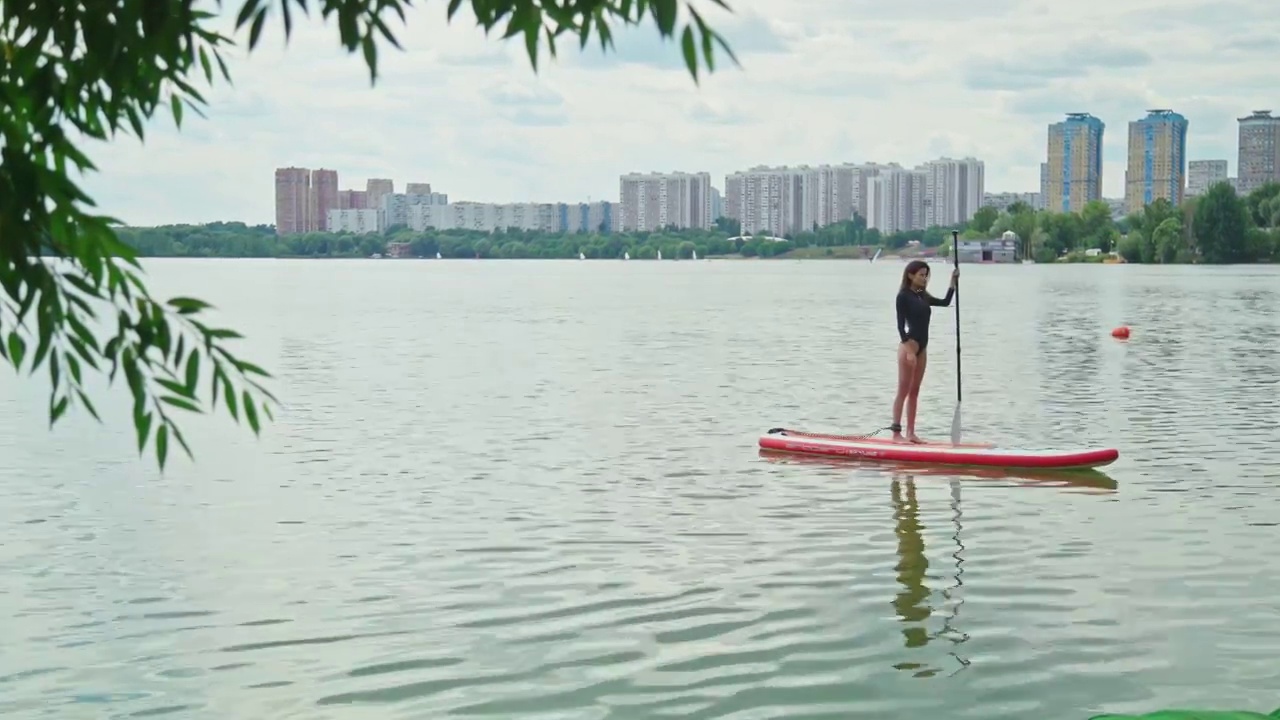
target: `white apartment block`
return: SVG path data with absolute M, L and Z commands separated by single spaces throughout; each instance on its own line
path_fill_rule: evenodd
M 414 206 L 427 205 L 448 205 L 447 195 L 443 193 L 422 192 L 420 193 L 392 193 L 382 195 L 379 202 L 378 210 L 382 229 L 398 226 L 405 226 L 409 224 L 409 209 Z
M 1188 162 L 1186 197 L 1193 197 L 1205 194 L 1212 185 L 1219 183 L 1229 182 L 1227 160 L 1197 160 Z
M 450 229 L 462 229 L 492 232 L 498 229 L 515 229 L 529 231 L 558 232 L 560 215 L 557 204 L 547 203 L 511 203 L 507 204 L 461 202 L 452 204 L 421 204 L 410 207 L 408 211 L 409 229 L 420 232 L 430 228 L 439 230 Z
M 870 187 L 875 177 L 885 170 L 902 170 L 901 166 L 896 163 L 889 163 L 885 164 L 872 162 L 856 166 L 853 181 L 853 211 L 865 221 L 868 220 L 870 212 L 868 204 L 868 199 L 871 191 Z
M 1034 210 L 1043 210 L 1042 196 L 1037 192 L 1004 192 L 994 193 L 986 192 L 983 196 L 983 206 L 990 207 L 1003 211 L 1015 203 L 1021 202 Z
M 857 211 L 859 179 L 867 171 L 863 166 L 844 164 L 838 165 L 783 167 L 758 166 L 726 176 L 723 215 L 738 220 L 744 233 L 764 232 L 776 236 L 799 233 L 851 219 Z
M 590 203 L 564 204 L 559 205 L 563 213 L 560 231 L 570 233 L 591 233 L 616 231 L 621 218 L 617 205 L 603 200 Z
M 776 236 L 799 232 L 806 228 L 803 217 L 804 191 L 804 168 L 797 168 L 756 166 L 748 170 L 727 175 L 725 182 L 725 216 L 739 220 L 743 234 L 763 233 Z
M 617 230 L 617 205 L 606 201 L 592 203 L 509 203 L 505 204 L 466 202 L 447 204 L 423 203 L 407 206 L 407 226 L 414 231 L 461 229 L 489 232 L 511 229 L 551 233 L 606 232 Z
M 936 225 L 952 226 L 967 223 L 984 203 L 985 163 L 974 158 L 941 158 L 909 171 L 896 163 L 873 163 L 786 167 L 759 166 L 725 176 L 724 216 L 739 220 L 745 233 L 764 231 L 774 235 L 793 234 L 849 220 L 858 215 L 883 232 L 914 230 Z
M 710 174 L 706 172 L 687 173 L 683 172 L 666 173 L 629 173 L 620 177 L 620 192 L 621 218 L 619 229 L 629 231 L 654 231 L 670 225 L 681 229 L 692 228 L 711 228 L 715 219 L 712 212 L 713 197 Z
M 883 234 L 888 234 L 925 228 L 927 173 L 921 170 L 908 170 L 900 168 L 887 168 L 880 171 L 867 185 L 868 228 L 877 229 Z
M 327 213 L 327 223 L 326 227 L 328 232 L 337 233 L 369 234 L 379 232 L 379 211 L 374 209 L 330 209 Z
M 925 200 L 923 227 L 943 226 L 948 227 L 960 225 L 970 221 L 982 204 L 984 193 L 984 181 L 985 167 L 982 161 L 969 157 L 958 160 L 944 157 L 926 163 L 915 170 L 924 172 L 926 177 Z

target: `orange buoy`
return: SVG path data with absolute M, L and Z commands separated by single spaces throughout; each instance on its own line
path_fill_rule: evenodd
M 1130 336 L 1130 328 L 1127 326 L 1122 325 L 1122 326 L 1117 327 L 1111 331 L 1111 337 L 1118 339 L 1128 339 Z

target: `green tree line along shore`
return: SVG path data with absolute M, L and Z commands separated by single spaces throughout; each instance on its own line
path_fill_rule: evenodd
M 1280 184 L 1270 184 L 1242 198 L 1227 184 L 1218 184 L 1202 197 L 1190 199 L 1178 207 L 1159 199 L 1139 213 L 1114 221 L 1106 202 L 1091 202 L 1079 213 L 1038 212 L 1018 202 L 1003 210 L 983 207 L 968 225 L 886 234 L 867 228 L 861 217 L 777 240 L 742 235 L 737 222 L 721 218 L 714 229 L 600 233 L 552 233 L 514 229 L 496 231 L 452 230 L 416 232 L 402 227 L 378 234 L 313 233 L 278 237 L 271 226 L 224 223 L 120 229 L 120 236 L 144 257 L 219 257 L 354 258 L 386 253 L 392 243 L 407 244 L 413 257 L 504 259 L 571 259 L 583 254 L 587 259 L 655 259 L 660 254 L 665 259 L 725 256 L 762 257 L 869 257 L 875 249 L 900 250 L 913 241 L 947 250 L 952 230 L 960 231 L 964 239 L 995 238 L 1010 230 L 1020 239 L 1019 255 L 1039 261 L 1101 261 L 1114 252 L 1132 263 L 1239 263 L 1280 261 Z

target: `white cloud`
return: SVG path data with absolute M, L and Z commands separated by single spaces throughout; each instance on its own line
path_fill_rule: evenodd
M 543 54 L 535 75 L 520 39 L 487 38 L 465 11 L 447 26 L 442 2 L 410 10 L 407 29 L 394 25 L 406 51 L 384 50 L 374 88 L 359 54 L 349 55 L 338 45 L 336 25 L 300 20 L 286 50 L 278 20 L 269 23 L 259 50 L 246 60 L 239 51 L 231 64 L 235 85 L 213 91 L 207 121 L 189 114 L 180 134 L 163 114 L 151 124 L 145 145 L 129 140 L 89 148 L 101 171 L 87 183 L 103 211 L 137 224 L 223 220 L 273 222 L 273 169 L 290 165 L 337 169 L 342 187 L 361 187 L 370 176 L 429 183 L 452 198 L 488 201 L 616 199 L 618 174 L 661 169 L 707 170 L 721 187 L 725 173 L 759 164 L 889 161 L 913 164 L 941 154 L 973 155 L 986 161 L 988 190 L 1036 190 L 1045 148 L 1045 126 L 1071 111 L 1090 111 L 1107 122 L 1104 195 L 1121 196 L 1127 124 L 1152 107 L 1170 107 L 1189 116 L 1191 158 L 1226 158 L 1235 167 L 1236 118 L 1258 108 L 1280 109 L 1280 95 L 1272 79 L 1280 54 L 1280 18 L 1264 0 L 1084 0 L 1067 4 L 1037 0 L 973 0 L 961 4 L 922 0 L 729 0 L 736 13 L 706 11 L 709 22 L 726 35 L 743 65 L 739 69 L 722 56 L 714 74 L 695 85 L 686 72 L 677 42 L 661 42 L 652 26 L 617 32 L 617 53 L 603 56 L 595 43 L 582 52 L 574 39 L 562 40 L 555 61 Z

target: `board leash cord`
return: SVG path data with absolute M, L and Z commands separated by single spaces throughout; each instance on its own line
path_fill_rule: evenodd
M 767 431 L 767 434 L 781 434 L 789 436 L 818 438 L 854 440 L 869 439 L 876 436 L 885 431 L 892 431 L 901 432 L 901 425 L 890 425 L 876 430 L 866 434 L 843 434 L 813 433 L 787 429 L 785 428 L 772 428 Z

